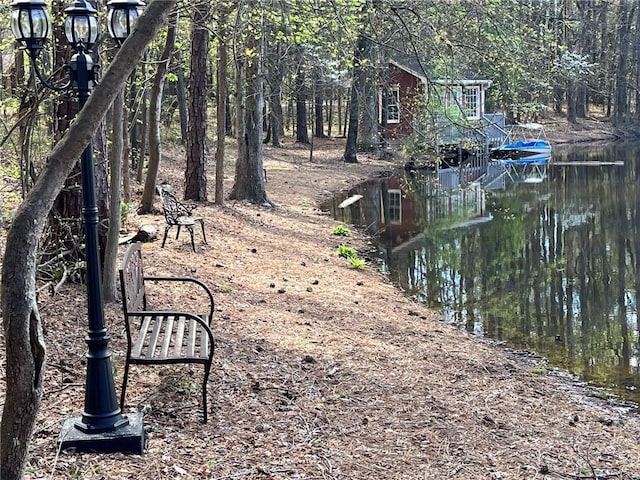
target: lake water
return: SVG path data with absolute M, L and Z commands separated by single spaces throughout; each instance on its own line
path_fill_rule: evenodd
M 502 185 L 499 181 L 491 188 L 455 189 L 442 193 L 433 174 L 407 173 L 371 180 L 339 195 L 324 206 L 340 221 L 367 228 L 376 242 L 382 267 L 392 281 L 409 294 L 444 313 L 444 319 L 475 335 L 488 336 L 511 347 L 536 353 L 547 358 L 550 364 L 569 371 L 594 384 L 607 387 L 629 400 L 640 402 L 640 322 L 636 308 L 640 285 L 640 143 L 618 143 L 601 146 L 554 148 L 553 162 L 521 176 L 516 172 Z M 337 207 L 343 200 L 356 194 L 364 197 L 346 208 Z

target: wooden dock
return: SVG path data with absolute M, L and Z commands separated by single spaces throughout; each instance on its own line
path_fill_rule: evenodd
M 552 160 L 549 164 L 551 166 L 623 166 L 625 161 L 561 161 L 557 162 Z

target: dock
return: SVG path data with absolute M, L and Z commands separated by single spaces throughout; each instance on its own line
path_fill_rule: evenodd
M 558 161 L 560 162 L 555 161 L 551 161 L 548 165 L 555 166 L 623 166 L 625 161 Z

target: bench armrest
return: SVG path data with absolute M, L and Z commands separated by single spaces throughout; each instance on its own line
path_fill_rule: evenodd
M 187 282 L 195 284 L 201 287 L 209 298 L 209 324 L 211 324 L 214 312 L 214 307 L 215 305 L 213 296 L 209 288 L 202 282 L 196 279 L 189 277 L 172 277 L 150 276 L 144 276 L 144 281 L 165 282 Z

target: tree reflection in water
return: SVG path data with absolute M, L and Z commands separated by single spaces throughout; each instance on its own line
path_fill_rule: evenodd
M 325 206 L 338 220 L 368 228 L 376 239 L 383 267 L 393 281 L 415 298 L 443 311 L 446 320 L 478 335 L 486 335 L 516 348 L 533 351 L 548 358 L 550 364 L 566 369 L 595 384 L 610 387 L 627 399 L 640 403 L 640 354 L 637 300 L 640 284 L 640 144 L 618 143 L 602 146 L 556 148 L 544 182 L 509 184 L 503 189 L 485 191 L 481 188 L 439 192 L 434 179 L 427 176 L 396 176 L 371 180 L 336 198 Z M 341 201 L 352 194 L 361 194 L 364 198 L 345 209 L 336 208 Z M 604 162 L 618 165 L 599 165 Z

